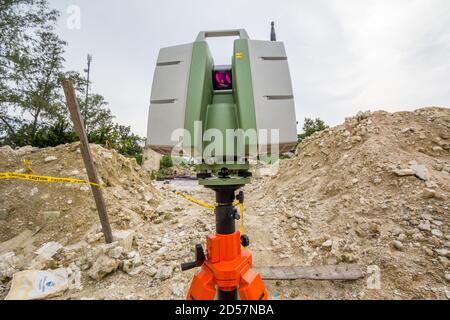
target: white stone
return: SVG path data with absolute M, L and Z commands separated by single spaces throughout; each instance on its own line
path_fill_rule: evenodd
M 121 257 L 124 250 L 121 246 L 116 246 L 118 247 L 113 248 L 108 252 L 108 256 L 115 259 L 119 259 Z
M 448 258 L 450 258 L 450 250 L 446 249 L 437 249 L 435 250 L 438 255 L 441 256 Z
M 30 196 L 32 196 L 36 195 L 39 191 L 40 190 L 36 187 L 33 187 L 30 193 Z
M 411 169 L 396 169 L 392 171 L 398 176 L 402 176 L 400 177 L 406 176 L 410 176 L 415 175 L 415 171 Z
M 431 225 L 429 220 L 426 221 L 421 223 L 420 223 L 418 227 L 420 229 L 418 230 L 425 231 L 431 231 Z
M 398 241 L 399 240 L 394 240 L 393 243 L 394 248 L 400 251 L 403 251 L 404 250 L 404 246 L 403 246 L 402 242 Z
M 8 279 L 12 278 L 14 274 L 18 271 L 16 267 L 18 260 L 14 252 L 8 252 L 1 255 L 0 256 L 0 282 L 6 279 Z
M 326 241 L 322 244 L 322 247 L 327 248 L 331 248 L 333 245 L 333 240 L 330 239 Z
M 113 234 L 114 241 L 118 241 L 120 246 L 124 249 L 125 252 L 128 252 L 132 250 L 133 240 L 134 240 L 135 232 L 134 230 L 121 230 L 117 231 L 114 231 Z
M 414 164 L 409 167 L 414 171 L 414 174 L 420 179 L 426 181 L 430 178 L 429 177 L 428 169 L 423 165 Z
M 122 270 L 127 273 L 131 275 L 135 275 L 136 273 L 136 268 L 142 266 L 142 260 L 138 252 L 132 252 L 128 254 L 129 259 L 123 261 Z
M 92 279 L 96 280 L 100 280 L 106 276 L 107 275 L 115 271 L 119 266 L 119 261 L 111 258 L 103 254 L 97 258 L 97 259 L 90 270 L 89 269 L 88 274 Z
M 441 231 L 437 229 L 432 229 L 431 232 L 434 236 L 439 237 L 439 238 L 443 236 L 443 235 L 442 231 Z
M 53 156 L 50 156 L 46 157 L 44 161 L 45 163 L 49 163 L 57 160 L 57 157 Z
M 41 246 L 35 253 L 39 256 L 45 259 L 51 259 L 58 251 L 60 249 L 63 247 L 62 245 L 56 242 L 48 242 Z
M 173 268 L 170 266 L 161 266 L 157 271 L 155 278 L 159 280 L 165 280 L 171 278 L 173 273 Z
M 172 292 L 175 296 L 180 297 L 184 295 L 184 289 L 185 285 L 182 283 L 174 283 L 171 288 Z
M 450 273 L 445 273 L 445 277 L 446 281 L 450 282 Z
M 163 255 L 167 253 L 168 252 L 168 248 L 166 247 L 162 247 L 155 253 L 158 255 Z

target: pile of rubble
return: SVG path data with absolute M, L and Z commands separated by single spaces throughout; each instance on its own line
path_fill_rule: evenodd
M 359 264 L 368 272 L 365 279 L 354 281 L 266 281 L 272 299 L 445 299 L 449 298 L 450 260 L 450 108 L 426 108 L 411 112 L 389 113 L 380 111 L 360 113 L 343 124 L 316 134 L 303 141 L 292 159 L 280 161 L 279 166 L 262 170 L 244 190 L 246 194 L 246 230 L 250 237 L 255 266 L 312 266 L 347 263 Z M 22 270 L 63 270 L 68 283 L 56 297 L 62 299 L 183 299 L 195 270 L 184 273 L 180 270 L 180 263 L 193 260 L 195 244 L 204 242 L 206 235 L 214 233 L 215 221 L 213 211 L 189 203 L 171 191 L 179 190 L 205 202 L 214 203 L 213 191 L 191 185 L 151 184 L 149 175 L 134 162 L 112 151 L 93 145 L 92 150 L 101 179 L 116 243 L 106 245 L 103 239 L 94 202 L 88 186 L 68 183 L 50 184 L 16 180 L 0 180 L 0 298 L 5 297 L 11 287 L 11 279 Z M 33 170 L 36 174 L 87 179 L 77 143 L 48 149 L 23 148 L 16 150 L 6 147 L 0 149 L 0 172 L 25 172 Z M 32 165 L 24 165 L 23 160 L 30 161 Z
M 277 175 L 254 186 L 250 190 L 256 197 L 253 210 L 261 216 L 257 227 L 264 229 L 264 221 L 271 224 L 273 230 L 271 242 L 261 249 L 262 254 L 269 249 L 275 253 L 274 263 L 281 265 L 310 265 L 354 263 L 380 271 L 381 283 L 378 290 L 368 290 L 366 282 L 362 281 L 346 293 L 335 292 L 334 298 L 378 298 L 399 299 L 422 298 L 445 298 L 449 296 L 450 264 L 450 109 L 440 108 L 426 108 L 411 112 L 388 113 L 380 111 L 360 113 L 355 117 L 347 119 L 343 125 L 317 133 L 300 144 L 294 159 L 282 162 Z M 318 293 L 314 298 L 328 298 Z M 256 236 L 261 232 L 252 228 Z

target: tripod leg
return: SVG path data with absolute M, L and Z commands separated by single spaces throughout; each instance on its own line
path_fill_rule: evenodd
M 241 300 L 268 300 L 268 294 L 266 290 L 262 279 L 259 273 L 256 272 L 251 269 L 249 269 L 242 275 L 241 280 L 239 291 L 239 295 Z
M 216 291 L 214 279 L 213 275 L 207 268 L 202 268 L 202 270 L 194 276 L 191 286 L 187 296 L 187 300 L 214 300 L 216 295 Z

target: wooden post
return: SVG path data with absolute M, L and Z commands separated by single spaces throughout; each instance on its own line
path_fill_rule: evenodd
M 364 277 L 361 266 L 354 264 L 342 264 L 340 265 L 308 266 L 277 267 L 265 267 L 253 268 L 253 270 L 259 273 L 264 280 L 297 280 L 301 279 L 306 280 L 357 280 Z
M 80 140 L 80 147 L 84 162 L 90 182 L 100 185 L 100 184 L 90 148 L 80 112 L 80 110 L 76 95 L 72 82 L 69 80 L 62 80 L 62 85 L 66 98 L 67 104 L 73 123 L 75 132 L 76 132 Z M 91 185 L 91 189 L 94 197 L 106 243 L 112 243 L 113 239 L 112 232 L 103 196 L 101 189 L 99 187 Z

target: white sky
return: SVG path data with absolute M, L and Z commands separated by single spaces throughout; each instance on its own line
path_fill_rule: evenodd
M 297 118 L 301 125 L 305 117 L 320 117 L 332 126 L 361 110 L 385 110 L 389 111 L 410 110 L 425 106 L 450 106 L 450 0 L 444 0 L 275 0 L 179 1 L 173 0 L 155 1 L 133 0 L 50 0 L 50 5 L 62 12 L 58 30 L 61 37 L 69 43 L 65 57 L 67 69 L 82 72 L 85 67 L 87 52 L 92 53 L 94 57 L 91 76 L 94 92 L 104 95 L 119 123 L 132 126 L 134 132 L 145 137 L 152 79 L 159 48 L 194 41 L 199 31 L 204 30 L 245 28 L 253 39 L 270 39 L 270 21 L 276 20 L 278 40 L 285 42 L 290 65 L 296 101 Z M 217 64 L 230 64 L 233 38 L 210 41 Z M 80 30 L 67 28 L 67 7 L 77 5 L 81 10 L 81 26 Z

